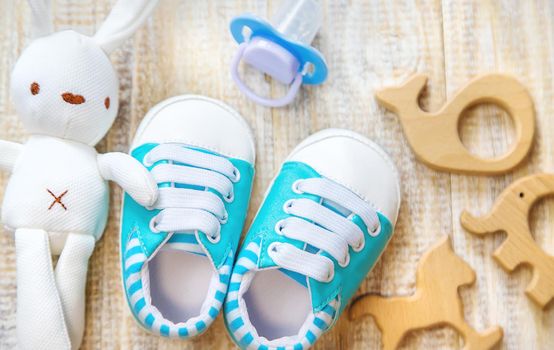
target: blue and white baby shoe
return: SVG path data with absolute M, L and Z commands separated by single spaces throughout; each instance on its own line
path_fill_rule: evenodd
M 400 199 L 399 181 L 396 169 L 389 157 L 376 145 L 358 134 L 343 130 L 329 129 L 313 135 L 300 144 L 287 159 L 270 188 L 244 242 L 234 267 L 225 306 L 225 322 L 234 341 L 243 349 L 307 349 L 326 331 L 333 325 L 364 278 L 376 263 L 391 238 L 399 209 Z
M 148 113 L 138 130 L 130 154 L 147 167 L 158 184 L 160 197 L 153 208 L 143 208 L 126 194 L 123 201 L 120 245 L 123 284 L 129 306 L 136 320 L 146 329 L 157 335 L 186 338 L 202 333 L 214 321 L 220 310 L 227 292 L 230 275 L 246 215 L 253 180 L 255 151 L 253 139 L 249 128 L 239 114 L 220 102 L 200 96 L 180 96 L 165 101 L 156 106 Z

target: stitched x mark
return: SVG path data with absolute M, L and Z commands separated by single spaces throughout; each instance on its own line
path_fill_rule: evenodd
M 63 209 L 67 211 L 67 208 L 61 200 L 62 200 L 62 196 L 63 197 L 67 194 L 68 190 L 64 191 L 60 196 L 56 196 L 53 192 L 48 189 L 47 188 L 47 192 L 54 198 L 54 200 L 49 207 L 48 210 L 52 209 L 52 208 L 56 203 L 60 204 L 63 208 Z

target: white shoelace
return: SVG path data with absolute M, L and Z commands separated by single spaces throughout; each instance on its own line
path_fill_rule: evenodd
M 323 199 L 318 203 L 307 198 L 291 199 L 285 203 L 283 210 L 292 216 L 278 222 L 275 227 L 277 233 L 291 239 L 297 240 L 320 250 L 316 254 L 299 248 L 289 243 L 275 242 L 270 245 L 268 252 L 270 256 L 279 267 L 293 271 L 312 278 L 321 282 L 330 282 L 334 276 L 334 264 L 332 260 L 320 253 L 325 252 L 337 260 L 340 266 L 344 267 L 348 265 L 350 260 L 349 247 L 355 252 L 361 251 L 365 245 L 364 232 L 349 218 L 355 214 L 361 218 L 368 229 L 370 236 L 377 236 L 380 231 L 380 223 L 377 213 L 368 203 L 346 188 L 330 180 L 323 178 L 312 178 L 296 181 L 293 185 L 293 190 L 298 193 L 305 193 L 315 195 Z M 323 205 L 323 201 L 337 205 L 351 213 L 348 218 Z
M 232 202 L 234 198 L 233 183 L 239 181 L 240 174 L 237 168 L 228 160 L 222 157 L 187 148 L 177 144 L 162 144 L 154 148 L 145 155 L 143 163 L 148 167 L 159 161 L 165 161 L 169 162 L 156 165 L 150 172 L 158 184 L 169 183 L 169 187 L 159 187 L 159 196 L 157 201 L 151 209 L 162 209 L 151 221 L 150 225 L 152 232 L 185 233 L 200 231 L 204 233 L 211 242 L 218 242 L 220 238 L 221 225 L 226 223 L 228 218 L 224 202 Z M 174 187 L 176 184 L 194 186 L 200 189 L 182 188 Z M 216 192 L 208 191 L 208 188 Z

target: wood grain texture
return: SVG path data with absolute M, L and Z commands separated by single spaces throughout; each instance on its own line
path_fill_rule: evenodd
M 416 289 L 413 295 L 401 297 L 384 297 L 373 295 L 365 295 L 353 302 L 349 314 L 351 319 L 355 321 L 361 317 L 371 315 L 375 320 L 382 334 L 383 350 L 395 350 L 406 335 L 415 330 L 447 325 L 453 327 L 464 339 L 464 350 L 486 350 L 491 349 L 499 343 L 503 334 L 501 327 L 494 326 L 480 333 L 467 324 L 463 315 L 463 306 L 458 293 L 459 287 L 473 285 L 476 279 L 474 270 L 452 250 L 450 241 L 448 236 L 444 236 L 422 256 L 417 268 Z
M 489 213 L 479 218 L 474 217 L 467 211 L 462 212 L 461 223 L 464 228 L 470 232 L 479 235 L 494 233 L 500 231 L 504 232 L 508 235 L 500 247 L 495 250 L 494 257 L 505 270 L 511 272 L 521 265 L 526 265 L 532 269 L 532 278 L 526 289 L 527 295 L 543 309 L 554 297 L 554 256 L 548 254 L 534 241 L 528 220 L 530 210 L 536 202 L 545 197 L 554 195 L 554 174 L 543 174 L 531 175 L 517 180 L 504 190 Z
M 464 86 L 436 112 L 430 113 L 422 110 L 418 103 L 418 98 L 427 81 L 424 75 L 416 74 L 399 86 L 386 88 L 376 92 L 375 97 L 379 103 L 398 115 L 403 127 L 404 133 L 417 159 L 436 170 L 457 173 L 489 175 L 503 174 L 519 165 L 528 155 L 534 140 L 535 128 L 535 117 L 533 103 L 525 87 L 514 78 L 503 74 L 485 74 L 474 78 Z M 483 158 L 472 154 L 463 144 L 459 136 L 459 124 L 464 112 L 473 106 L 488 103 L 500 106 L 509 113 L 516 128 L 516 141 L 508 153 L 492 159 Z
M 223 100 L 239 111 L 252 127 L 256 137 L 257 171 L 248 219 L 249 223 L 278 167 L 295 145 L 313 132 L 329 127 L 349 128 L 365 135 L 385 148 L 400 169 L 403 201 L 395 236 L 376 268 L 368 276 L 358 292 L 387 296 L 412 294 L 415 289 L 415 270 L 421 255 L 444 234 L 451 233 L 454 250 L 476 271 L 477 281 L 471 289 L 462 289 L 465 320 L 479 332 L 496 323 L 505 329 L 502 349 L 554 349 L 554 312 L 551 305 L 543 311 L 522 294 L 531 277 L 529 269 L 522 269 L 508 276 L 489 255 L 505 239 L 501 235 L 482 239 L 466 233 L 459 224 L 461 211 L 471 207 L 474 214 L 487 213 L 500 192 L 514 180 L 535 172 L 554 171 L 554 2 L 547 0 L 526 1 L 490 0 L 457 1 L 425 0 L 369 1 L 365 0 L 321 0 L 325 15 L 323 27 L 314 43 L 325 55 L 330 68 L 330 78 L 323 86 L 303 88 L 294 104 L 282 109 L 270 109 L 258 106 L 245 99 L 233 85 L 228 66 L 236 47 L 228 32 L 229 19 L 238 14 L 249 11 L 269 18 L 279 4 L 273 0 L 203 1 L 163 0 L 154 17 L 128 42 L 111 56 L 120 77 L 120 114 L 110 133 L 98 146 L 99 151 L 126 151 L 137 126 L 149 108 L 165 98 L 184 93 L 202 94 Z M 429 76 L 429 85 L 419 100 L 424 110 L 435 111 L 473 76 L 491 71 L 513 75 L 527 87 L 535 104 L 537 123 L 537 138 L 529 160 L 508 175 L 489 177 L 465 176 L 436 172 L 417 162 L 407 143 L 397 116 L 379 107 L 373 96 L 376 90 L 401 83 L 416 72 Z M 220 317 L 205 335 L 193 341 L 166 340 L 147 334 L 136 325 L 127 309 L 121 288 L 118 249 L 118 230 L 121 190 L 112 185 L 110 220 L 103 238 L 97 246 L 90 264 L 87 288 L 87 317 L 83 349 L 226 349 L 232 347 Z M 18 55 L 28 42 L 30 29 L 28 8 L 24 0 L 0 0 L 0 139 L 24 141 L 26 136 L 9 100 L 9 75 Z M 462 140 L 472 152 L 485 156 L 499 156 L 507 151 L 515 135 L 509 119 L 502 110 L 487 105 L 467 110 L 461 129 Z M 15 260 L 13 239 L 0 233 L 0 350 L 15 347 Z M 112 7 L 113 0 L 53 0 L 57 29 L 73 28 L 91 35 Z M 353 322 L 342 316 L 335 328 L 318 342 L 316 349 L 379 349 L 382 336 L 371 317 Z M 402 349 L 461 349 L 464 342 L 453 329 L 440 328 L 432 331 L 417 332 L 403 341 Z M 532 210 L 531 225 L 535 240 L 548 252 L 554 252 L 554 202 L 548 199 Z M 279 96 L 286 89 L 246 69 L 242 74 L 261 94 Z M 0 197 L 9 176 L 3 172 L 0 176 Z

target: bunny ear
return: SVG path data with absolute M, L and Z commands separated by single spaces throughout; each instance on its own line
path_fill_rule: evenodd
M 48 35 L 53 32 L 53 25 L 51 9 L 51 0 L 28 0 L 31 9 L 32 15 L 32 33 L 34 38 Z
M 118 47 L 138 29 L 157 6 L 158 0 L 119 0 L 115 5 L 111 12 L 93 38 L 99 46 L 108 54 L 109 54 Z

